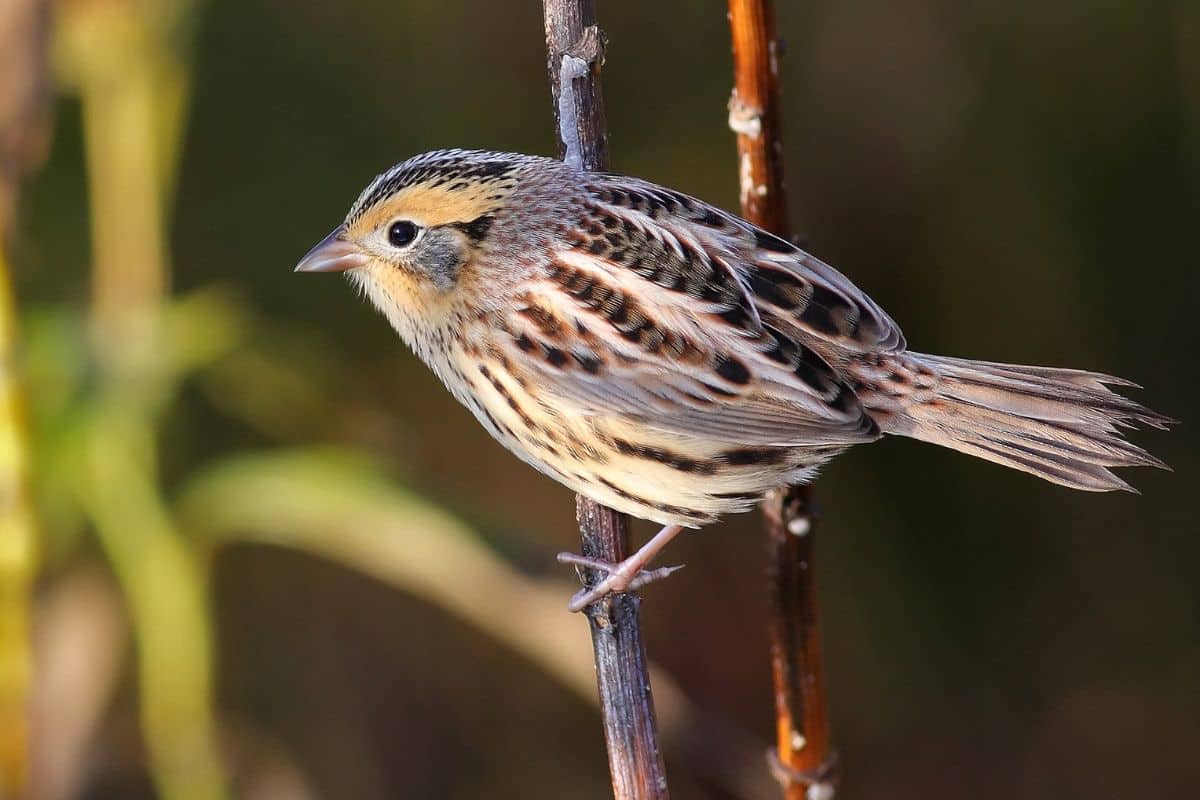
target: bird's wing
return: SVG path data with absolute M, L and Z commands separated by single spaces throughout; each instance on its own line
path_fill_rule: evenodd
M 695 198 L 642 180 L 611 175 L 587 176 L 589 203 L 584 222 L 600 223 L 601 232 L 592 223 L 588 246 L 595 255 L 629 255 L 644 238 L 667 242 L 678 258 L 640 267 L 644 277 L 661 285 L 677 285 L 680 290 L 691 292 L 705 276 L 696 274 L 710 262 L 716 265 L 716 283 L 725 275 L 733 278 L 747 304 L 769 311 L 797 326 L 821 350 L 824 343 L 848 352 L 899 352 L 907 348 L 901 329 L 871 298 L 836 269 L 790 243 L 739 218 Z M 725 321 L 733 325 L 741 321 L 735 314 Z M 692 264 L 697 253 L 708 257 Z M 619 221 L 613 236 L 612 216 Z
M 878 430 L 846 383 L 808 341 L 818 339 L 850 349 L 900 341 L 894 323 L 833 270 L 828 276 L 806 267 L 794 253 L 786 271 L 778 265 L 784 243 L 775 244 L 778 252 L 748 242 L 768 235 L 700 203 L 638 183 L 626 182 L 603 187 L 575 218 L 564 219 L 560 248 L 553 252 L 540 278 L 507 303 L 508 311 L 494 325 L 491 346 L 510 368 L 542 389 L 566 399 L 582 414 L 614 415 L 670 433 L 752 443 L 791 445 L 847 444 L 877 438 Z M 755 254 L 756 262 L 737 255 L 740 247 Z

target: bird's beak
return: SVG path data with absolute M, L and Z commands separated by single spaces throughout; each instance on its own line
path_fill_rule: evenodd
M 345 226 L 339 226 L 309 251 L 300 261 L 295 268 L 295 272 L 341 272 L 365 266 L 369 258 L 352 242 L 346 236 Z

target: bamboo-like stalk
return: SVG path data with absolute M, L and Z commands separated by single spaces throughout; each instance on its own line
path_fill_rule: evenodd
M 618 800 L 668 798 L 664 764 L 659 746 L 647 661 L 639 624 L 639 598 L 631 593 L 617 593 L 592 604 L 586 611 L 589 619 L 614 796 Z M 593 0 L 543 0 L 549 76 L 553 96 L 560 158 L 589 170 L 607 168 L 607 140 L 599 71 L 603 58 L 604 39 L 596 23 Z M 579 495 L 577 505 L 583 555 L 616 563 L 629 553 L 629 518 Z M 590 587 L 604 576 L 585 569 L 585 583 Z
M 763 505 L 769 541 L 770 565 L 770 605 L 769 630 L 774 688 L 777 748 L 771 760 L 788 800 L 814 800 L 832 797 L 835 780 L 824 671 L 821 654 L 821 629 L 816 603 L 814 547 L 815 531 L 811 487 L 802 485 L 770 492 Z M 778 49 L 772 0 L 728 0 L 734 59 L 735 87 L 730 102 L 729 124 L 737 134 L 742 217 L 787 239 L 789 233 L 786 192 L 784 182 L 778 77 Z

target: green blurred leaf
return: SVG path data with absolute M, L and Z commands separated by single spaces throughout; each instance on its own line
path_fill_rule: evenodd
M 291 547 L 336 561 L 424 599 L 468 621 L 529 658 L 592 703 L 595 693 L 586 627 L 564 609 L 572 587 L 566 580 L 535 582 L 517 573 L 459 521 L 409 492 L 391 485 L 372 460 L 345 450 L 323 449 L 269 452 L 234 457 L 200 472 L 186 485 L 178 504 L 181 524 L 202 542 L 218 545 L 241 541 Z

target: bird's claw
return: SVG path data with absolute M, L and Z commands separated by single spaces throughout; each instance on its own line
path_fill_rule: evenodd
M 666 577 L 682 568 L 683 564 L 663 567 L 651 570 L 643 569 L 632 559 L 615 564 L 605 560 L 562 551 L 557 557 L 557 562 L 595 570 L 606 573 L 606 577 L 591 588 L 582 589 L 570 598 L 567 609 L 572 612 L 579 612 L 596 602 L 613 593 L 634 591 L 648 584 Z

